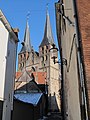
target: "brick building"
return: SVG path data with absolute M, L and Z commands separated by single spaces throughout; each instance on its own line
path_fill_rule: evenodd
M 62 88 L 62 112 L 65 120 L 79 120 L 83 119 L 88 120 L 90 119 L 90 77 L 89 71 L 90 73 L 90 54 L 89 56 L 90 50 L 90 14 L 89 7 L 90 9 L 90 4 L 89 0 L 60 0 L 55 4 L 56 8 L 56 19 L 57 33 L 59 48 L 60 48 L 61 62 L 62 82 L 61 84 Z
M 85 0 L 80 1 L 82 0 L 77 0 L 76 3 L 77 7 L 78 19 L 78 25 L 80 34 L 79 38 L 80 37 L 81 43 L 82 57 L 84 70 L 85 84 L 86 82 L 87 96 L 88 104 L 89 116 L 90 118 L 90 10 L 89 12 L 90 5 L 89 0 L 83 1 Z
M 36 82 L 40 84 L 46 84 L 48 85 L 48 89 L 49 105 L 49 110 L 55 111 L 56 110 L 60 110 L 60 96 L 59 92 L 60 90 L 60 86 L 59 69 L 59 64 L 54 64 L 52 58 L 51 60 L 51 55 L 49 51 L 52 47 L 52 44 L 55 44 L 54 41 L 52 33 L 52 31 L 50 23 L 49 13 L 47 11 L 46 16 L 46 21 L 45 25 L 44 36 L 42 41 L 39 47 L 39 52 L 36 52 L 33 48 L 31 44 L 30 37 L 30 33 L 29 28 L 28 21 L 26 22 L 26 26 L 24 38 L 24 42 L 22 42 L 22 46 L 21 50 L 18 55 L 18 70 L 16 74 L 17 76 L 22 73 L 24 69 L 25 69 L 31 73 L 33 72 L 35 79 Z

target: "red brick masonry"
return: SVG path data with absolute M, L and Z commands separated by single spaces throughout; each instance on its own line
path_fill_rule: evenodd
M 89 113 L 90 111 L 90 0 L 76 0 L 77 8 L 78 10 L 79 26 L 81 37 L 82 44 L 83 54 L 84 64 L 85 68 L 86 82 L 88 95 L 89 103 Z

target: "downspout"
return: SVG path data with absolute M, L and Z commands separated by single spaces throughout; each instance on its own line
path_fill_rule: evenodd
M 59 31 L 59 33 L 57 33 L 58 45 L 59 46 L 59 52 L 60 52 L 60 60 L 61 60 L 61 90 L 60 90 L 60 96 L 61 96 L 61 116 L 62 116 L 62 120 L 65 120 L 64 115 L 65 114 L 65 107 L 64 107 L 64 80 L 63 80 L 63 59 L 62 59 L 62 44 L 61 44 L 61 31 Z M 63 2 L 59 0 L 57 4 L 60 4 L 60 2 Z M 59 19 L 59 23 L 58 24 L 60 25 L 61 23 L 60 19 Z M 58 28 L 57 24 L 56 25 L 57 28 Z M 56 10 L 56 12 L 59 12 Z M 60 13 L 59 16 L 61 16 Z M 61 8 L 58 8 L 61 9 Z M 56 8 L 57 9 L 57 7 Z M 61 6 L 60 7 L 61 7 Z M 60 26 L 59 27 L 60 27 Z
M 62 44 L 60 39 L 60 51 L 61 63 L 61 79 L 62 77 L 61 84 L 61 98 L 62 96 L 61 104 L 61 108 L 62 120 L 65 120 L 65 105 L 64 92 L 64 79 L 63 74 L 64 76 L 63 69 L 64 69 L 63 66 L 63 62 L 62 49 Z M 63 0 L 59 0 L 60 3 L 63 4 Z M 60 9 L 62 10 L 62 5 L 60 5 Z M 60 33 L 60 37 L 61 39 L 61 31 Z M 62 15 L 61 18 L 62 20 Z
M 60 44 L 60 51 L 61 63 L 61 110 L 62 120 L 64 120 L 64 86 L 63 73 L 63 66 L 62 57 L 62 53 L 61 42 Z
M 86 89 L 85 78 L 84 66 L 83 57 L 82 46 L 80 33 L 79 28 L 78 18 L 78 14 L 77 9 L 76 2 L 77 1 L 73 0 L 73 6 L 74 10 L 75 22 L 76 36 L 76 42 L 78 50 L 77 55 L 78 63 L 79 67 L 78 65 L 79 70 L 79 74 L 81 85 L 83 90 L 82 91 L 83 97 L 82 95 L 83 98 L 82 99 L 84 100 L 85 110 L 85 114 L 84 118 L 85 120 L 89 120 L 88 111 L 87 95 L 86 91 L 87 93 Z

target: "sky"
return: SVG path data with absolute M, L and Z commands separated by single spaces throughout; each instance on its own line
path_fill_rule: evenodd
M 30 29 L 30 38 L 31 44 L 36 52 L 37 50 L 38 52 L 39 47 L 38 47 L 40 44 L 42 40 L 44 35 L 44 31 L 46 16 L 46 6 L 48 3 L 48 9 L 50 17 L 50 19 L 54 40 L 57 46 L 56 26 L 55 15 L 55 2 L 59 1 L 57 0 L 13 0 L 15 1 L 11 0 L 0 0 L 0 8 L 12 27 L 13 28 L 19 28 L 19 40 L 17 52 L 18 54 L 21 48 L 21 42 L 23 41 L 24 37 L 25 30 L 26 24 L 27 14 L 30 13 L 29 19 L 28 21 Z

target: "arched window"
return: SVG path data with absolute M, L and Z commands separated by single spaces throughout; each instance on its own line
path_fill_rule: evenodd
M 24 58 L 26 58 L 26 54 L 24 54 Z
M 20 56 L 21 62 L 22 60 L 22 53 Z
M 46 46 L 46 49 L 48 49 L 48 46 Z
M 44 54 L 44 47 L 42 47 L 42 54 Z
M 22 64 L 22 67 L 24 67 L 24 61 Z
M 46 54 L 45 59 L 46 62 L 48 58 L 48 57 Z
M 42 63 L 44 61 L 44 57 L 42 55 L 41 60 Z

